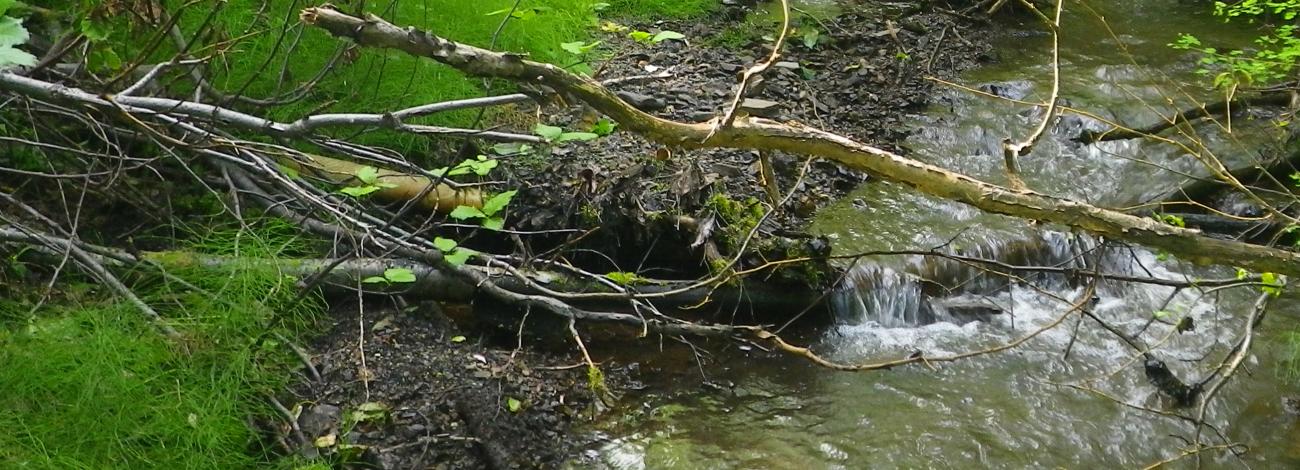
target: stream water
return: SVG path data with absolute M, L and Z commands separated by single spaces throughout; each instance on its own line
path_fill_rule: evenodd
M 1086 385 L 1128 404 L 1172 410 L 1147 380 L 1128 345 L 1091 322 L 1075 326 L 1073 318 L 1012 351 L 958 362 L 860 373 L 833 372 L 796 360 L 745 360 L 741 351 L 708 372 L 710 382 L 729 385 L 716 390 L 667 388 L 638 399 L 645 404 L 620 414 L 620 421 L 601 424 L 602 445 L 589 451 L 587 464 L 608 468 L 1138 468 L 1178 454 L 1194 431 L 1187 423 L 1132 408 L 1065 384 Z M 833 297 L 837 325 L 814 340 L 813 348 L 839 361 L 854 363 L 899 357 L 919 350 L 935 356 L 1007 343 L 1055 320 L 1085 293 L 1080 284 L 1045 278 L 1008 286 L 1006 280 L 905 255 L 862 258 Z M 1180 32 L 1196 31 L 1207 44 L 1246 45 L 1252 32 L 1228 28 L 1208 16 L 1208 6 L 1175 0 L 1070 2 L 1062 23 L 1062 94 L 1070 104 L 1122 122 L 1147 123 L 1170 108 L 1165 97 L 1204 96 L 1195 60 L 1166 46 Z M 837 253 L 848 254 L 872 250 L 924 250 L 940 245 L 965 254 L 1031 264 L 1080 263 L 1076 255 L 1096 248 L 1098 240 L 924 196 L 906 188 L 874 181 L 821 213 L 813 230 L 833 236 Z M 1155 197 L 1184 180 L 1179 172 L 1197 172 L 1199 163 L 1171 147 L 1137 140 L 1078 146 L 1067 138 L 1096 123 L 1069 115 L 1022 161 L 1026 182 L 1035 189 L 1107 205 L 1123 205 Z M 1098 286 L 1093 311 L 1125 330 L 1137 331 L 1150 322 L 1145 338 L 1169 338 L 1157 352 L 1181 378 L 1199 380 L 1218 359 L 1234 341 L 1255 293 L 1242 291 L 1203 296 L 1189 290 L 1171 297 L 1172 288 L 1104 283 Z M 1243 458 L 1208 453 L 1202 463 L 1209 469 L 1247 463 L 1254 468 L 1300 467 L 1300 424 L 1282 409 L 1281 398 L 1300 389 L 1282 376 L 1288 326 L 1300 316 L 1286 297 L 1276 303 L 1246 369 L 1220 395 L 1208 415 L 1229 440 L 1251 445 Z M 1000 140 L 1024 137 L 1036 124 L 1042 110 L 957 90 L 946 90 L 912 124 L 917 131 L 907 144 L 913 157 L 992 181 L 1003 181 Z M 1050 90 L 1050 40 L 1036 24 L 1007 27 L 994 42 L 1002 61 L 967 74 L 961 83 L 990 84 L 1000 95 L 1041 102 Z M 1107 271 L 1164 277 L 1232 277 L 1230 268 L 1195 268 L 1141 248 L 1095 250 L 1089 259 Z M 1254 157 L 1267 142 L 1268 120 L 1240 117 L 1230 133 L 1210 125 L 1197 128 L 1215 153 L 1238 163 Z M 936 297 L 917 277 L 939 275 L 970 280 L 957 292 Z M 1004 312 L 974 320 L 950 310 L 954 295 Z M 1194 331 L 1178 335 L 1169 324 L 1185 316 L 1195 319 Z

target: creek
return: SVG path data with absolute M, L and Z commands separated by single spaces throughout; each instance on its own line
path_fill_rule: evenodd
M 588 450 L 583 466 L 610 468 L 1138 468 L 1178 454 L 1194 431 L 1188 423 L 1129 407 L 1063 384 L 1087 385 L 1127 404 L 1174 411 L 1147 380 L 1130 347 L 1090 321 L 1074 327 L 1074 318 L 1013 350 L 957 362 L 857 373 L 827 371 L 797 359 L 747 359 L 744 351 L 718 352 L 720 367 L 701 368 L 716 389 L 658 384 L 598 428 L 599 444 Z M 834 326 L 808 340 L 815 350 L 839 362 L 862 363 L 899 357 L 920 350 L 932 356 L 974 350 L 1009 342 L 1055 320 L 1085 291 L 1079 282 L 1044 277 L 1018 283 L 910 256 L 877 256 L 858 260 L 832 296 Z M 1245 45 L 1255 32 L 1222 24 L 1209 15 L 1209 6 L 1193 2 L 1101 0 L 1067 6 L 1061 41 L 1062 95 L 1069 105 L 1126 123 L 1147 124 L 1172 109 L 1165 98 L 1208 97 L 1194 57 L 1166 46 L 1181 32 L 1196 32 L 1206 44 Z M 821 212 L 812 230 L 831 236 L 838 255 L 877 250 L 926 250 L 934 247 L 1022 264 L 1095 263 L 1106 271 L 1177 279 L 1233 277 L 1231 267 L 1197 268 L 1140 247 L 1096 250 L 1098 239 L 987 213 L 874 180 Z M 1037 190 L 1116 207 L 1158 197 L 1184 180 L 1180 172 L 1203 174 L 1199 163 L 1171 146 L 1136 140 L 1080 145 L 1068 140 L 1083 128 L 1102 129 L 1098 122 L 1066 114 L 1021 164 L 1027 184 Z M 1202 297 L 1190 289 L 1171 296 L 1172 288 L 1104 282 L 1097 287 L 1093 312 L 1130 332 L 1151 324 L 1145 338 L 1169 338 L 1156 352 L 1178 376 L 1190 381 L 1201 379 L 1235 341 L 1256 292 L 1237 290 Z M 1300 391 L 1287 374 L 1289 338 L 1300 311 L 1286 295 L 1275 302 L 1247 365 L 1210 406 L 1209 419 L 1231 440 L 1251 446 L 1241 459 L 1255 468 L 1300 467 L 1300 423 L 1283 409 L 1282 398 Z M 1039 121 L 1041 109 L 944 87 L 926 110 L 910 119 L 915 132 L 906 144 L 910 156 L 994 182 L 1004 182 L 1000 143 L 1003 138 L 1023 139 Z M 993 41 L 1000 61 L 965 74 L 960 81 L 1011 98 L 1042 102 L 1051 90 L 1050 39 L 1038 23 L 1001 20 Z M 1245 163 L 1272 144 L 1268 117 L 1237 116 L 1230 133 L 1214 125 L 1196 126 L 1201 138 L 1229 163 Z M 976 299 L 1003 312 L 976 320 L 950 312 L 952 296 Z M 937 271 L 954 280 L 968 279 L 957 292 L 936 293 L 917 278 Z M 1209 469 L 1237 465 L 1236 457 L 1208 452 L 1202 461 Z M 1170 324 L 1185 316 L 1195 320 L 1196 330 L 1179 335 Z

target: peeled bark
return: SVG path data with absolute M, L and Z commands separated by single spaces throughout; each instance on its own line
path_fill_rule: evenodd
M 991 212 L 1070 226 L 1110 238 L 1151 246 L 1192 262 L 1229 264 L 1260 272 L 1300 274 L 1300 253 L 1239 242 L 1205 237 L 1200 231 L 1169 226 L 1149 218 L 1138 217 L 1068 199 L 1025 190 L 1016 191 L 885 151 L 832 133 L 794 123 L 784 123 L 753 117 L 738 119 L 730 126 L 719 126 L 717 119 L 707 123 L 682 123 L 659 118 L 636 109 L 596 81 L 552 65 L 530 61 L 517 54 L 499 53 L 454 42 L 413 28 L 403 29 L 371 14 L 361 19 L 326 7 L 303 9 L 301 20 L 367 47 L 398 49 L 414 56 L 430 58 L 472 75 L 503 78 L 534 85 L 543 85 L 577 98 L 620 123 L 621 127 L 661 143 L 686 148 L 731 148 L 776 151 L 817 156 L 887 179 L 903 183 L 931 195 L 960 202 Z

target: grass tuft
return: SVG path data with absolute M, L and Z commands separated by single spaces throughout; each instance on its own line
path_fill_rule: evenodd
M 45 307 L 28 316 L 31 306 L 17 301 L 0 302 L 0 318 L 10 319 L 0 333 L 0 403 L 0 425 L 9 431 L 0 434 L 0 468 L 245 468 L 264 465 L 274 460 L 247 423 L 249 417 L 274 416 L 264 399 L 285 389 L 297 363 L 286 346 L 275 341 L 273 332 L 300 338 L 320 308 L 317 299 L 290 306 L 296 294 L 292 279 L 249 266 L 221 271 L 196 267 L 173 273 L 209 292 L 205 294 L 170 285 L 160 278 L 141 272 L 136 291 L 186 335 L 186 349 L 167 340 L 130 305 L 101 294 Z M 201 246 L 229 252 L 237 242 L 254 247 L 292 246 L 293 240 L 257 232 L 214 232 Z M 245 248 L 244 255 L 276 254 Z

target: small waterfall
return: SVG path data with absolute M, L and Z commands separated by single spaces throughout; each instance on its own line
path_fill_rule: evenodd
M 941 322 L 963 324 L 1009 310 L 1012 304 L 1006 296 L 1015 281 L 990 267 L 936 256 L 908 256 L 899 262 L 892 260 L 863 260 L 852 267 L 832 295 L 831 308 L 839 321 L 852 324 L 872 324 L 889 328 L 918 326 Z M 1017 266 L 1045 266 L 1063 268 L 1083 268 L 1088 257 L 1081 254 L 1096 251 L 1094 239 L 1047 231 L 1034 238 L 1006 241 L 991 237 L 979 240 L 965 249 L 946 249 L 946 254 L 994 260 Z M 1072 280 L 1058 273 L 1021 274 L 1021 278 L 1041 287 L 1054 290 L 1067 288 Z M 1111 267 L 1116 264 L 1103 254 L 1103 265 Z

